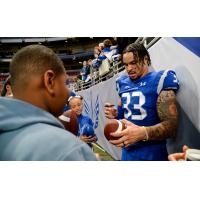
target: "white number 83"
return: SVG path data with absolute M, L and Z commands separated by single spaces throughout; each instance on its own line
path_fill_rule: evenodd
M 127 110 L 127 114 L 126 112 L 125 117 L 126 119 L 130 117 L 131 115 L 131 119 L 134 120 L 143 120 L 147 115 L 147 113 L 145 109 L 141 107 L 145 104 L 145 97 L 141 91 L 136 91 L 138 92 L 127 93 L 123 93 L 122 96 L 124 98 L 126 98 L 126 102 L 127 103 L 123 104 L 123 108 Z M 139 109 L 141 114 L 139 115 L 133 115 L 129 107 L 131 106 L 130 103 L 131 101 L 131 97 L 139 97 L 139 103 L 137 104 L 133 104 L 133 108 L 135 109 Z

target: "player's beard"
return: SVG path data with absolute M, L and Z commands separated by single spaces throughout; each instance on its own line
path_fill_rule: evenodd
M 142 61 L 142 63 L 140 63 L 140 70 L 137 71 L 137 69 L 135 70 L 130 70 L 128 73 L 129 76 L 131 80 L 135 81 L 142 77 L 143 75 L 145 65 Z

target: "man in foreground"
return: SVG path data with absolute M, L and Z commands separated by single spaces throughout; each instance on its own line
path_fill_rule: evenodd
M 66 86 L 66 73 L 62 62 L 51 49 L 41 45 L 31 45 L 23 48 L 15 54 L 10 64 L 11 83 L 14 99 L 6 98 L 0 98 L 0 160 L 96 160 L 95 156 L 90 149 L 88 145 L 78 139 L 71 133 L 66 133 L 61 123 L 55 118 L 62 114 L 64 106 L 69 96 L 69 91 Z

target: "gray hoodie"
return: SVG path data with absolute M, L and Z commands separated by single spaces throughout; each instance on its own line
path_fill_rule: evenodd
M 72 134 L 64 130 L 63 126 L 54 116 L 47 112 L 29 103 L 14 99 L 4 97 L 0 97 L 0 160 L 68 160 L 96 160 L 95 156 L 92 152 L 88 145 L 81 141 Z

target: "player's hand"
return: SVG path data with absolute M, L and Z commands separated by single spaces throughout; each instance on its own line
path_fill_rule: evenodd
M 107 117 L 109 119 L 114 119 L 117 115 L 117 110 L 114 106 L 113 104 L 107 103 L 104 105 L 104 109 L 105 117 Z
M 168 158 L 170 161 L 184 161 L 185 160 L 186 150 L 190 148 L 189 147 L 185 145 L 183 147 L 183 152 L 181 153 L 174 153 L 169 155 Z
M 146 136 L 144 128 L 141 127 L 134 124 L 134 123 L 127 121 L 129 120 L 123 119 L 122 122 L 126 125 L 126 129 L 125 129 L 122 131 L 117 132 L 113 133 L 111 133 L 111 135 L 116 137 L 120 137 L 119 139 L 115 140 L 110 140 L 109 142 L 119 147 L 128 147 L 128 146 L 137 142 L 145 139 Z

